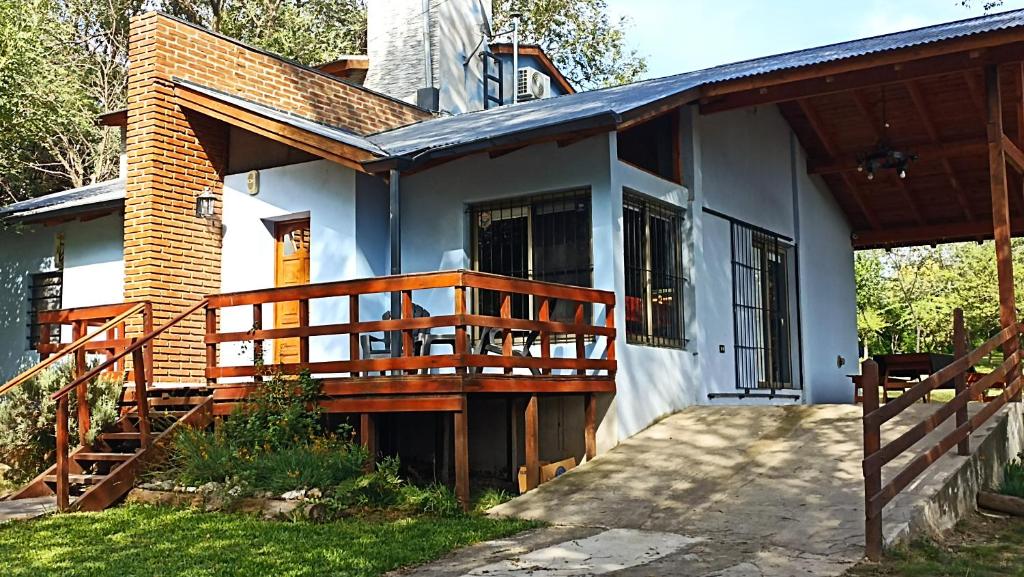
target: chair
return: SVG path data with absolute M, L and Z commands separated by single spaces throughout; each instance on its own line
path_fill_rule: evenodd
M 392 358 L 392 332 L 386 330 L 381 337 L 373 334 L 360 334 L 361 359 L 367 359 Z M 413 334 L 413 355 L 419 355 L 422 343 L 422 336 L 429 333 L 431 329 L 414 329 Z M 430 312 L 418 305 L 413 304 L 413 318 L 419 318 L 431 317 Z M 381 320 L 392 320 L 391 311 L 387 311 L 382 315 Z M 384 370 L 378 373 L 383 374 Z
M 482 330 L 481 336 L 474 350 L 474 354 L 478 355 L 491 353 L 500 355 L 504 353 L 503 348 L 503 341 L 506 329 L 496 328 L 487 328 Z M 513 338 L 517 335 L 524 335 L 522 346 L 512 346 L 512 355 L 522 357 L 532 357 L 530 350 L 540 336 L 540 331 L 522 331 L 508 330 L 509 338 Z M 553 312 L 559 303 L 558 299 L 551 298 L 549 302 L 549 310 Z M 536 376 L 542 374 L 541 370 L 536 368 L 529 368 L 531 374 Z

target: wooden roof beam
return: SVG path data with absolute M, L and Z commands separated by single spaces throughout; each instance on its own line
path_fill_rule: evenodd
M 941 142 L 941 136 L 931 117 L 926 99 L 918 81 L 909 81 L 906 86 L 917 113 L 932 143 L 936 144 Z M 951 187 L 965 217 L 969 221 L 973 221 L 975 218 L 968 199 L 957 178 L 951 163 L 948 158 L 942 157 L 940 161 Z
M 967 223 L 950 223 L 882 230 L 861 230 L 853 232 L 852 241 L 854 248 L 860 249 L 908 246 L 989 239 L 993 238 L 993 224 L 986 219 Z M 1014 236 L 1024 236 L 1024 219 L 1014 219 L 1011 226 Z
M 830 157 L 837 157 L 837 152 L 834 144 L 829 137 L 819 116 L 808 99 L 800 99 L 798 103 L 818 139 Z M 856 203 L 872 228 L 880 228 L 880 221 L 864 200 L 862 192 L 852 181 L 846 173 L 840 175 L 844 184 L 850 191 Z

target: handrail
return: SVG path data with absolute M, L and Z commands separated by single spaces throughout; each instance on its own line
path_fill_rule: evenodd
M 77 386 L 92 379 L 120 360 L 140 349 L 155 338 L 170 328 L 176 325 L 193 313 L 207 304 L 209 298 L 204 298 L 162 326 L 141 337 L 134 338 L 131 345 L 119 353 L 110 357 L 104 362 L 66 386 L 51 395 L 51 399 L 57 400 L 66 395 Z
M 139 303 L 100 326 L 97 330 L 76 340 L 36 365 L 18 375 L 0 387 L 0 395 L 4 394 L 28 380 L 66 356 L 73 353 L 93 340 L 98 336 L 110 330 L 145 308 L 146 303 Z
M 968 352 L 962 313 L 959 309 L 954 313 L 954 334 L 956 357 L 953 362 L 920 382 L 895 400 L 879 407 L 879 388 L 883 386 L 877 363 L 869 359 L 862 364 L 864 447 L 863 471 L 865 486 L 865 531 L 867 556 L 874 561 L 880 559 L 882 547 L 882 514 L 884 507 L 931 465 L 956 446 L 961 456 L 970 455 L 970 435 L 1011 400 L 1019 400 L 1024 383 L 1020 370 L 1024 352 L 1017 344 L 1018 337 L 1024 332 L 1024 324 L 1014 324 L 1002 330 L 973 351 Z M 893 440 L 881 445 L 881 426 L 908 408 L 916 401 L 950 380 L 956 382 L 955 397 Z M 946 422 L 955 417 L 954 429 L 907 464 L 883 486 L 882 469 Z M 1001 345 L 1008 354 L 1000 366 L 971 385 L 966 384 L 966 373 L 986 355 Z M 967 411 L 968 402 L 997 383 L 1005 382 L 1004 391 L 971 417 Z

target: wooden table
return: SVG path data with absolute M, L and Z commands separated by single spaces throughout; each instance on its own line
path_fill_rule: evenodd
M 878 363 L 880 382 L 884 384 L 883 391 L 885 403 L 890 400 L 889 391 L 897 391 L 901 394 L 925 377 L 938 371 L 954 361 L 955 356 L 946 354 L 922 352 L 920 353 L 905 353 L 882 355 L 877 355 L 872 358 Z M 851 375 L 855 389 L 855 402 L 859 403 L 863 401 L 863 394 L 860 375 Z M 953 379 L 936 387 L 938 389 L 955 389 L 955 383 Z M 928 402 L 930 395 L 926 395 L 923 402 Z M 970 372 L 975 371 L 971 367 Z

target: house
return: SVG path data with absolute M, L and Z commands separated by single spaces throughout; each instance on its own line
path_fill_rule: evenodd
M 158 13 L 132 21 L 128 109 L 102 119 L 127 131 L 125 178 L 5 207 L 0 215 L 12 227 L 0 245 L 5 274 L 1 368 L 8 377 L 36 361 L 35 348 L 50 353 L 89 330 L 54 332 L 71 314 L 32 317 L 45 308 L 96 310 L 93 327 L 126 310 L 88 307 L 113 303 L 149 303 L 159 335 L 146 343 L 149 384 L 200 386 L 221 415 L 246 396 L 267 366 L 294 373 L 307 367 L 327 381 L 326 411 L 357 416 L 363 442 L 429 465 L 444 479 L 454 470 L 460 497 L 468 496 L 468 472 L 509 480 L 524 463 L 535 486 L 540 460 L 591 458 L 670 413 L 693 404 L 848 403 L 854 399 L 849 374 L 858 372 L 853 257 L 854 249 L 992 238 L 1005 248 L 1023 205 L 1007 189 L 1004 156 L 1013 168 L 1024 168 L 1020 61 L 1024 60 L 1024 11 L 1011 12 L 743 62 L 600 90 L 575 92 L 541 51 L 528 47 L 519 58 L 550 80 L 551 92 L 513 104 L 488 100 L 495 82 L 484 67 L 502 61 L 503 95 L 511 91 L 509 47 L 486 38 L 488 11 L 475 0 L 430 3 L 370 2 L 368 56 L 349 56 L 315 70 Z M 113 354 L 139 322 L 130 321 L 103 351 Z M 1012 305 L 1003 307 L 1004 323 L 1014 323 Z

